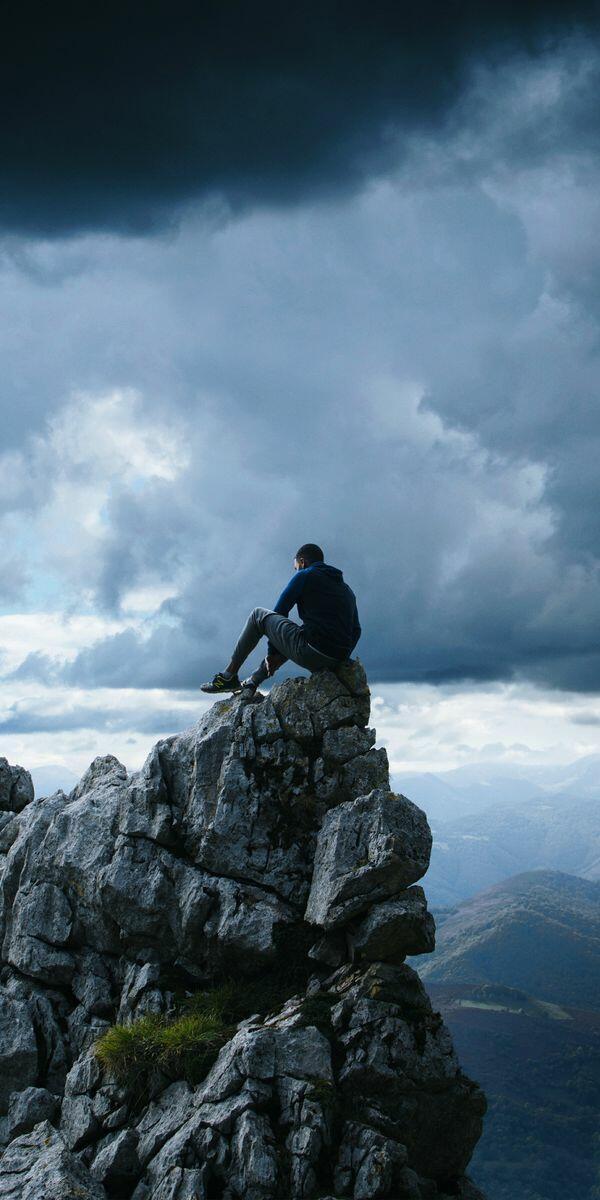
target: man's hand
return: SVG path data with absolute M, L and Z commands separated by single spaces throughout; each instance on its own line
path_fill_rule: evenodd
M 276 651 L 266 655 L 265 662 L 269 676 L 272 676 L 281 665 L 286 661 L 286 656 Z

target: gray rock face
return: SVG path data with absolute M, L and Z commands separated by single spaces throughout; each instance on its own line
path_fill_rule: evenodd
M 391 1195 L 393 1188 L 396 1194 L 401 1185 L 401 1169 L 406 1162 L 406 1150 L 404 1146 L 369 1127 L 346 1121 L 339 1151 L 335 1173 L 335 1185 L 338 1192 L 352 1195 L 357 1200 L 370 1200 Z
M 6 1113 L 14 1092 L 28 1087 L 35 1082 L 38 1069 L 38 1058 L 35 1031 L 29 1007 L 26 1002 L 20 1001 L 1 989 L 0 994 L 0 1113 Z
M 420 1177 L 411 1166 L 413 1178 L 423 1180 L 424 1196 L 438 1194 L 430 1169 L 444 1179 L 459 1177 L 479 1128 L 484 1102 L 479 1089 L 461 1074 L 448 1033 L 431 1006 L 415 972 L 406 966 L 395 968 L 379 964 L 365 973 L 346 966 L 315 992 L 317 1006 L 330 1013 L 327 1035 L 311 1023 L 317 1013 L 301 995 L 290 1001 L 280 1013 L 263 1021 L 247 1022 L 221 1052 L 204 1083 L 191 1090 L 176 1084 L 146 1111 L 137 1127 L 139 1157 L 145 1168 L 135 1198 L 158 1195 L 176 1171 L 204 1171 L 204 1184 L 227 1189 L 232 1196 L 274 1197 L 281 1182 L 282 1163 L 286 1163 L 288 1196 L 293 1200 L 317 1194 L 325 1179 L 335 1188 L 335 1196 L 396 1197 L 404 1194 L 403 1168 L 411 1162 L 421 1169 Z M 340 1131 L 336 1115 L 342 1109 L 350 1115 Z M 452 1136 L 448 1144 L 443 1139 L 447 1128 Z
M 137 1152 L 138 1135 L 134 1129 L 124 1129 L 114 1134 L 110 1133 L 100 1141 L 90 1167 L 90 1172 L 95 1179 L 108 1186 L 119 1187 L 123 1190 L 131 1190 L 140 1174 L 140 1165 Z
M 430 856 L 432 840 L 425 814 L 404 797 L 378 788 L 367 795 L 338 806 L 327 814 L 318 836 L 311 889 L 306 909 L 306 920 L 329 930 L 345 924 L 350 919 L 367 910 L 375 901 L 387 899 L 417 880 L 426 872 Z
M 423 812 L 390 790 L 387 758 L 368 726 L 370 697 L 363 669 L 358 662 L 275 686 L 268 697 L 220 699 L 194 728 L 157 743 L 141 770 L 130 776 L 114 756 L 96 759 L 74 790 L 35 801 L 24 772 L 0 760 L 0 852 L 0 940 L 3 962 L 0 992 L 0 1106 L 8 1146 L 0 1164 L 0 1197 L 111 1196 L 136 1200 L 280 1200 L 307 1200 L 330 1191 L 332 1197 L 433 1200 L 447 1193 L 471 1195 L 464 1171 L 479 1135 L 485 1102 L 480 1090 L 461 1073 L 447 1031 L 404 957 L 432 949 L 435 930 L 418 880 L 427 869 L 432 838 Z M 144 1092 L 135 1071 L 119 1080 L 97 1058 L 96 1042 L 113 1025 L 145 1029 L 178 1018 L 182 996 L 213 987 L 232 979 L 245 1017 L 223 1034 L 221 1049 L 198 1077 L 154 1062 Z M 245 992 L 272 977 L 280 990 L 258 1013 L 243 1005 Z
M 0 812 L 20 812 L 34 797 L 34 788 L 30 773 L 20 766 L 10 766 L 6 758 L 0 757 Z
M 43 1088 L 29 1087 L 11 1095 L 7 1117 L 7 1139 L 11 1141 L 20 1134 L 28 1131 L 41 1122 L 46 1121 L 52 1122 L 56 1117 L 60 1107 L 60 1098 Z
M 0 1196 L 7 1200 L 65 1200 L 68 1196 L 81 1200 L 106 1200 L 106 1191 L 91 1176 L 85 1167 L 67 1149 L 62 1140 L 47 1121 L 38 1124 L 32 1132 L 21 1136 L 12 1141 L 0 1160 Z
M 425 893 L 421 887 L 413 886 L 403 893 L 398 894 L 396 898 L 374 906 L 360 922 L 353 931 L 348 930 L 348 942 L 352 949 L 354 957 L 375 961 L 400 962 L 408 955 L 412 956 L 433 951 L 435 947 L 435 924 L 427 908 Z

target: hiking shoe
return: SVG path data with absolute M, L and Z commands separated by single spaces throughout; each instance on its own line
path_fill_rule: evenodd
M 218 671 L 211 681 L 201 685 L 200 690 L 206 693 L 215 693 L 238 692 L 243 688 L 237 673 L 229 677 Z
M 242 682 L 242 694 L 244 698 L 249 698 L 255 695 L 258 689 L 258 685 L 250 678 L 247 679 Z

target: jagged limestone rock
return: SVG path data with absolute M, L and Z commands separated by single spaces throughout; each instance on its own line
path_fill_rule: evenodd
M 478 1087 L 462 1077 L 447 1031 L 432 1008 L 414 970 L 376 965 L 366 973 L 345 966 L 312 996 L 312 1008 L 303 995 L 289 1002 L 280 1013 L 266 1020 L 246 1023 L 222 1051 L 204 1083 L 194 1089 L 173 1091 L 148 1108 L 138 1127 L 140 1158 L 146 1168 L 135 1197 L 158 1194 L 175 1169 L 205 1167 L 207 1184 L 230 1187 L 232 1196 L 265 1198 L 276 1195 L 275 1181 L 283 1161 L 288 1164 L 289 1200 L 315 1195 L 323 1178 L 323 1161 L 330 1163 L 325 1173 L 339 1196 L 396 1196 L 400 1171 L 408 1161 L 416 1163 L 436 1195 L 434 1178 L 458 1177 L 479 1128 L 484 1102 Z M 339 1107 L 349 1114 L 336 1151 L 332 1114 Z M 318 1017 L 319 995 L 331 1018 L 327 1034 L 310 1022 Z M 253 1146 L 249 1161 L 241 1147 Z M 457 1132 L 463 1122 L 468 1140 Z M 445 1145 L 446 1129 L 453 1135 L 449 1145 Z
M 27 1088 L 35 1083 L 38 1073 L 38 1054 L 35 1031 L 29 1007 L 26 1002 L 13 997 L 4 989 L 0 989 L 0 1113 L 6 1113 L 15 1091 Z
M 143 1168 L 147 1165 L 169 1139 L 183 1124 L 191 1108 L 192 1089 L 184 1080 L 168 1086 L 155 1101 L 151 1102 L 137 1126 L 138 1140 L 137 1153 Z
M 421 887 L 414 885 L 393 899 L 373 906 L 353 930 L 348 932 L 348 942 L 354 957 L 375 961 L 400 962 L 408 955 L 412 956 L 433 951 L 435 947 L 435 923 L 427 908 L 425 893 Z
M 30 979 L 14 974 L 9 968 L 5 970 L 5 992 L 19 1003 L 22 1012 L 27 1012 L 31 1022 L 27 1036 L 32 1055 L 35 1051 L 36 1078 L 57 1095 L 62 1093 L 69 1062 L 69 1056 L 63 1039 L 63 1026 L 68 1023 L 70 1008 L 69 1000 L 63 993 Z
M 438 1014 L 434 1013 L 417 973 L 406 965 L 396 966 L 378 963 L 363 971 L 342 967 L 329 985 L 342 997 L 330 1014 L 336 1042 L 345 1052 L 337 1076 L 338 1087 L 350 1102 L 356 1095 L 369 1107 L 369 1122 L 407 1146 L 409 1164 L 422 1174 L 438 1179 L 457 1178 L 463 1173 L 480 1132 L 486 1102 L 478 1087 L 461 1074 L 449 1033 Z
M 329 930 L 339 927 L 366 910 L 375 902 L 391 897 L 421 877 L 428 868 L 432 839 L 424 812 L 404 797 L 382 789 L 377 789 L 367 795 L 338 806 L 327 814 L 318 837 L 311 889 L 306 909 L 306 920 Z
M 90 1144 L 101 1135 L 101 1126 L 95 1116 L 93 1102 L 90 1096 L 83 1094 L 75 1096 L 65 1096 L 62 1108 L 60 1131 L 66 1145 L 72 1150 L 79 1150 Z
M 384 748 L 370 750 L 366 753 L 353 758 L 343 764 L 339 778 L 340 799 L 352 798 L 363 795 L 380 788 L 387 789 L 389 785 L 389 766 L 387 753 Z
M 6 1034 L 2 1044 L 6 1152 L 0 1194 L 10 1196 L 14 1171 L 20 1171 L 27 1200 L 68 1194 L 134 1200 L 199 1200 L 217 1194 L 231 1200 L 305 1200 L 324 1194 L 356 1200 L 440 1200 L 447 1193 L 477 1196 L 463 1172 L 479 1134 L 485 1103 L 481 1091 L 460 1072 L 448 1033 L 404 956 L 429 950 L 435 934 L 422 889 L 414 885 L 427 868 L 432 840 L 424 812 L 390 791 L 387 752 L 374 746 L 375 731 L 368 728 L 370 696 L 363 668 L 356 662 L 311 677 L 285 680 L 266 697 L 219 699 L 194 727 L 157 743 L 141 770 L 130 776 L 114 756 L 96 759 L 72 793 L 15 804 L 14 768 L 0 769 L 12 804 L 0 826 L 0 937 L 3 959 L 0 1015 Z M 96 1041 L 113 1023 L 133 1030 L 176 1019 L 184 996 L 232 979 L 245 1016 L 226 1030 L 198 1078 L 153 1060 L 142 1089 L 137 1069 L 118 1078 L 96 1057 Z M 243 1005 L 246 988 L 266 987 L 271 977 L 277 990 L 257 1011 Z M 39 1113 L 59 1124 L 56 1131 L 47 1121 L 14 1138 Z
M 90 1172 L 92 1177 L 108 1187 L 131 1191 L 140 1174 L 140 1165 L 137 1151 L 138 1135 L 134 1129 L 125 1129 L 115 1134 L 110 1133 L 99 1142 L 90 1165 Z
M 70 905 L 63 891 L 51 883 L 35 882 L 29 890 L 22 888 L 17 893 L 11 916 L 11 937 L 6 949 L 7 960 L 23 974 L 50 984 L 70 983 L 75 968 L 75 959 L 71 953 L 61 948 L 68 942 L 73 924 Z
M 68 1196 L 82 1200 L 107 1200 L 106 1190 L 95 1181 L 83 1164 L 69 1150 L 49 1122 L 45 1121 L 37 1125 L 32 1132 L 20 1136 L 12 1141 L 0 1159 L 0 1196 L 5 1200 L 65 1200 Z
M 334 1182 L 337 1192 L 353 1195 L 354 1200 L 375 1200 L 398 1192 L 400 1181 L 400 1170 L 406 1162 L 407 1154 L 404 1146 L 369 1127 L 351 1122 L 345 1122 L 335 1170 Z
M 60 1110 L 60 1098 L 44 1088 L 28 1087 L 11 1095 L 9 1103 L 6 1126 L 7 1140 L 11 1141 L 17 1136 L 30 1130 L 36 1125 L 43 1121 L 53 1122 Z
M 34 788 L 30 774 L 23 768 L 17 765 L 11 766 L 5 758 L 0 757 L 0 811 L 10 813 L 19 812 L 34 799 Z
M 324 732 L 322 742 L 322 756 L 326 760 L 342 764 L 347 762 L 358 754 L 366 753 L 373 745 L 376 739 L 376 733 L 374 729 L 362 729 L 358 726 L 351 726 L 332 730 L 328 729 Z

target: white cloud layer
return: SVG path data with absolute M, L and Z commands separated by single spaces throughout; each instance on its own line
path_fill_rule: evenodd
M 600 753 L 600 699 L 587 700 L 584 707 L 576 695 L 515 684 L 464 688 L 411 684 L 373 684 L 371 722 L 377 729 L 377 745 L 386 747 L 392 773 L 401 787 L 402 772 L 439 772 L 467 764 L 544 765 L 565 764 L 587 755 Z M 31 769 L 50 764 L 65 766 L 80 776 L 97 754 L 116 754 L 131 770 L 139 767 L 155 742 L 197 722 L 213 701 L 199 692 L 154 689 L 94 689 L 50 687 L 21 680 L 17 686 L 0 685 L 0 754 Z

